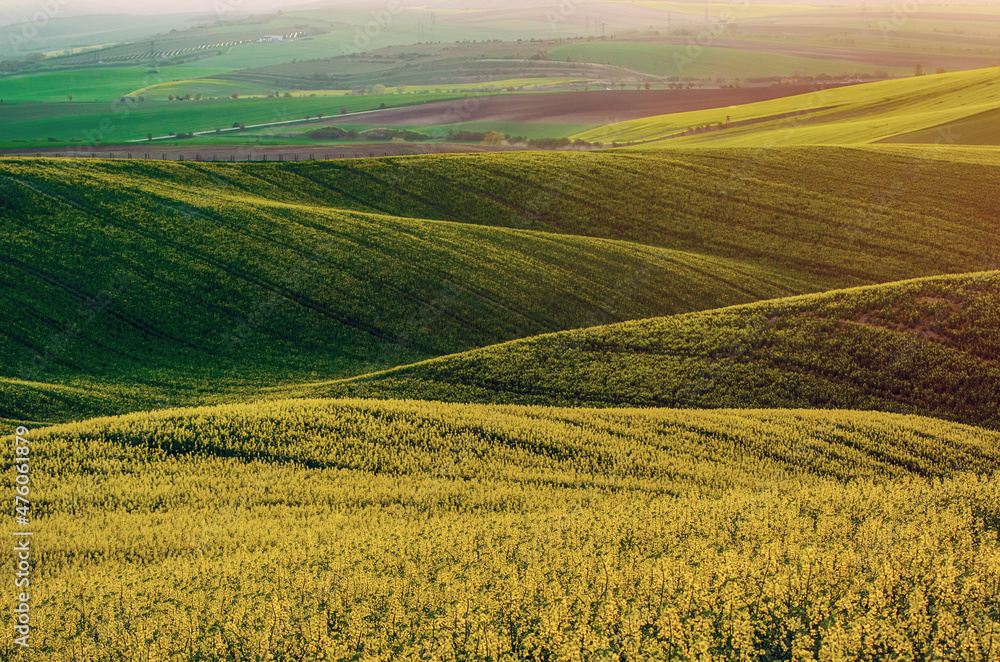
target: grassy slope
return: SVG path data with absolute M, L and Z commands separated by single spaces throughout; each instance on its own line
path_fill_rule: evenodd
M 196 78 L 218 74 L 221 70 L 194 65 L 170 66 L 155 69 L 158 74 L 148 74 L 152 67 L 144 65 L 119 68 L 90 68 L 37 74 L 0 79 L 0 97 L 7 103 L 14 101 L 67 101 L 67 94 L 73 94 L 76 102 L 91 101 L 108 103 L 140 87 L 169 83 L 176 80 Z M 228 96 L 233 89 L 243 89 L 238 86 L 227 89 L 217 96 Z
M 898 657 L 988 660 L 996 592 L 998 481 L 976 477 L 1000 468 L 999 434 L 925 418 L 851 412 L 582 410 L 352 401 L 309 401 L 180 410 L 97 420 L 30 433 L 32 486 L 41 495 L 30 513 L 45 580 L 32 585 L 33 632 L 46 633 L 32 659 L 59 661 L 69 649 L 99 659 L 110 655 L 143 656 L 150 646 L 144 637 L 121 637 L 121 631 L 154 632 L 158 652 L 212 659 L 231 655 L 305 659 L 349 657 L 362 646 L 373 661 L 428 653 L 439 659 L 506 659 L 620 650 L 634 660 L 662 660 L 679 651 L 707 650 L 718 659 L 740 659 L 796 646 L 826 657 L 862 658 L 873 649 Z M 914 601 L 914 591 L 933 586 L 933 601 Z M 0 652 L 16 660 L 12 638 L 3 639 Z
M 0 165 L 0 220 L 9 248 L 2 277 L 4 308 L 16 312 L 0 336 L 5 402 L 0 416 L 49 421 L 163 405 L 229 398 L 268 385 L 360 373 L 555 330 L 708 308 L 817 289 L 814 283 L 790 274 L 727 258 L 698 255 L 632 243 L 338 210 L 301 199 L 317 191 L 315 183 L 280 168 L 102 161 L 39 161 L 27 159 Z
M 1000 101 L 1000 70 L 996 67 L 963 72 L 939 74 L 830 89 L 820 89 L 810 94 L 716 110 L 680 113 L 623 122 L 580 134 L 581 139 L 625 142 L 656 141 L 683 133 L 691 127 L 722 123 L 728 115 L 731 123 L 752 122 L 722 130 L 677 137 L 665 142 L 649 143 L 657 147 L 679 147 L 691 145 L 711 145 L 737 147 L 825 144 L 837 145 L 871 143 L 901 134 L 938 126 L 994 109 Z M 794 117 L 778 117 L 789 113 L 804 113 Z
M 695 59 L 688 56 L 693 50 L 686 44 L 638 43 L 623 41 L 571 44 L 547 50 L 547 57 L 558 61 L 568 57 L 586 62 L 606 63 L 657 76 L 692 78 L 744 78 L 782 76 L 793 76 L 797 71 L 824 72 L 834 76 L 866 73 L 871 74 L 878 67 L 850 62 L 798 57 L 723 48 L 702 48 Z M 892 74 L 906 74 L 907 69 L 890 67 Z
M 105 412 L 236 398 L 266 386 L 335 379 L 550 331 L 705 309 L 801 293 L 943 273 L 978 272 L 996 264 L 994 161 L 976 150 L 914 162 L 901 147 L 874 150 L 803 149 L 774 152 L 510 153 L 480 157 L 438 156 L 317 163 L 219 164 L 4 160 L 4 230 L 16 252 L 7 257 L 7 308 L 20 312 L 9 328 L 4 354 L 7 378 L 81 388 L 102 384 L 99 391 L 55 391 L 30 383 L 4 383 L 11 407 L 0 416 L 53 421 Z M 106 289 L 111 303 L 93 302 L 93 315 L 86 304 Z M 63 242 L 59 254 L 45 247 L 54 239 Z
M 900 134 L 883 140 L 884 143 L 903 143 L 936 144 L 947 138 L 950 142 L 966 145 L 979 145 L 1000 146 L 1000 109 L 993 109 L 938 126 L 909 133 Z
M 1000 162 L 995 153 L 971 157 L 963 150 L 952 161 L 946 149 L 932 154 L 893 147 L 886 149 L 807 148 L 775 150 L 710 150 L 591 153 L 519 153 L 465 156 L 446 155 L 324 164 L 284 164 L 283 169 L 316 184 L 309 189 L 290 176 L 283 184 L 285 190 L 301 191 L 303 198 L 334 206 L 397 215 L 618 239 L 699 253 L 745 259 L 777 269 L 789 269 L 825 289 L 995 268 L 1000 257 L 1000 239 L 996 235 L 995 182 L 1000 175 Z
M 849 408 L 925 414 L 977 425 L 1000 428 L 1000 271 L 980 274 L 932 278 L 807 296 L 660 319 L 643 320 L 533 338 L 404 367 L 379 374 L 293 391 L 302 396 L 406 397 L 454 401 L 599 406 Z

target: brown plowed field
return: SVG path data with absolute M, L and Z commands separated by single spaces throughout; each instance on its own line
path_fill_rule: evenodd
M 609 90 L 484 96 L 352 114 L 344 117 L 332 117 L 322 124 L 374 124 L 382 126 L 436 126 L 467 122 L 512 122 L 598 125 L 671 113 L 724 107 L 812 92 L 809 86 L 768 86 L 736 89 L 647 90 Z
M 321 122 L 310 122 L 309 130 L 328 124 L 370 124 L 384 126 L 435 126 L 465 122 L 518 122 L 596 125 L 683 111 L 720 108 L 720 122 L 726 107 L 814 91 L 810 86 L 768 86 L 737 89 L 643 90 L 611 90 L 482 96 L 332 117 Z M 122 145 L 104 145 L 97 147 L 37 147 L 0 150 L 0 156 L 40 156 L 222 161 L 300 160 L 389 156 L 418 154 L 493 151 L 490 147 L 458 143 L 412 143 L 280 145 L 254 145 L 249 135 L 247 144 L 193 145 L 140 142 Z

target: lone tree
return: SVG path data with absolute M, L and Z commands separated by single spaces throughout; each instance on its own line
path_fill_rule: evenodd
M 239 98 L 239 92 L 234 90 L 231 95 L 231 99 L 235 99 Z
M 915 68 L 914 76 L 920 76 L 924 75 L 924 71 L 921 63 L 918 63 Z
M 68 94 L 68 100 L 71 101 L 74 99 L 74 95 L 72 94 Z

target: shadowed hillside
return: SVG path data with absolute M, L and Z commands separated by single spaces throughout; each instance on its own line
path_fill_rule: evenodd
M 597 406 L 845 408 L 922 414 L 991 427 L 1000 427 L 1000 271 L 981 274 L 927 279 L 765 302 L 726 309 L 596 327 L 523 340 L 345 381 L 299 389 L 294 392 L 310 396 L 406 397 L 452 401 Z
M 263 181 L 252 173 L 228 172 L 225 187 L 243 186 L 239 194 L 217 190 L 211 173 L 181 165 L 166 169 L 175 179 L 114 164 L 22 162 L 0 165 L 0 221 L 9 246 L 2 275 L 4 310 L 16 311 L 0 333 L 0 353 L 4 358 L 1 417 L 45 421 L 224 399 L 270 385 L 365 372 L 550 331 L 707 308 L 813 290 L 816 284 L 751 262 L 611 240 L 387 216 L 302 203 L 283 189 L 281 169 L 262 169 L 275 180 Z
M 800 149 L 777 153 L 731 150 L 658 153 L 521 153 L 296 163 L 225 164 L 16 159 L 0 163 L 0 227 L 10 248 L 3 273 L 5 308 L 16 312 L 0 336 L 5 402 L 0 418 L 46 422 L 177 405 L 232 401 L 268 387 L 343 378 L 549 332 L 709 309 L 841 287 L 992 268 L 1000 251 L 992 186 L 1000 170 L 992 160 L 958 152 L 915 161 L 904 148 L 878 150 Z

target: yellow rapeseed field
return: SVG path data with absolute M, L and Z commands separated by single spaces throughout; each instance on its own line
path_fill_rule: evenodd
M 11 660 L 882 660 L 996 660 L 1000 645 L 1000 520 L 1000 433 L 926 418 L 877 413 L 761 410 L 585 410 L 445 404 L 407 401 L 311 400 L 136 414 L 39 430 L 33 439 L 38 565 L 33 581 L 34 649 L 24 654 L 4 638 L 1 655 Z

